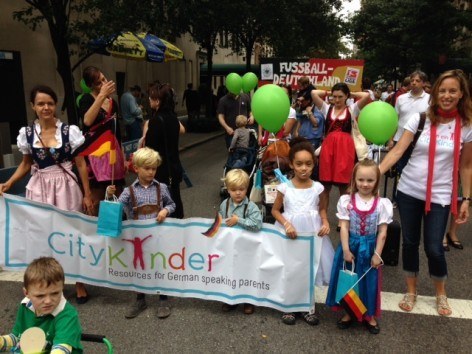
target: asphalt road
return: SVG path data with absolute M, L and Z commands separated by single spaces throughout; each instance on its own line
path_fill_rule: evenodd
M 114 345 L 117 353 L 148 353 L 181 352 L 185 353 L 230 352 L 276 352 L 285 353 L 322 351 L 331 353 L 344 352 L 355 353 L 360 352 L 413 353 L 427 352 L 440 353 L 470 353 L 472 319 L 442 318 L 434 315 L 410 314 L 384 310 L 381 322 L 381 333 L 376 336 L 371 335 L 360 325 L 345 331 L 338 330 L 335 323 L 339 315 L 326 308 L 323 304 L 316 304 L 321 320 L 320 326 L 310 327 L 300 319 L 294 327 L 281 324 L 279 312 L 268 308 L 257 308 L 253 315 L 243 315 L 242 308 L 230 313 L 222 313 L 220 303 L 195 299 L 171 298 L 172 315 L 164 321 L 156 318 L 158 296 L 148 296 L 149 308 L 137 318 L 130 320 L 123 318 L 127 307 L 134 298 L 133 293 L 89 286 L 90 300 L 87 304 L 77 306 L 84 332 L 106 335 Z M 188 188 L 182 183 L 182 193 L 186 217 L 197 216 L 212 218 L 220 201 L 219 192 L 226 154 L 222 137 L 181 153 L 182 162 L 194 187 Z M 454 299 L 464 299 L 468 313 L 472 315 L 472 286 L 470 264 L 472 253 L 471 228 L 470 223 L 459 231 L 465 248 L 461 251 L 453 249 L 447 255 L 449 267 L 448 296 Z M 17 304 L 22 297 L 21 282 L 0 281 L 0 330 L 3 334 L 13 326 Z M 383 291 L 394 294 L 402 294 L 404 289 L 401 267 L 385 267 Z M 434 292 L 426 270 L 426 260 L 422 254 L 419 294 L 433 296 Z M 332 230 L 330 235 L 335 245 L 340 241 L 336 230 L 335 206 L 338 196 L 335 190 L 331 197 L 329 216 Z M 85 343 L 85 353 L 105 353 L 105 346 Z M 75 306 L 73 285 L 66 285 L 65 294 Z

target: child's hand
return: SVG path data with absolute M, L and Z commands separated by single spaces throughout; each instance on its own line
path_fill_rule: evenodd
M 288 237 L 291 239 L 296 239 L 297 235 L 295 228 L 292 226 L 290 222 L 286 221 L 284 224 L 285 229 L 287 237 Z
M 354 262 L 355 257 L 354 256 L 350 250 L 346 250 L 348 251 L 343 251 L 343 256 L 345 261 L 350 263 Z
M 225 224 L 226 222 L 226 225 L 231 227 L 237 224 L 238 220 L 239 220 L 238 216 L 233 214 L 231 217 L 231 218 L 226 219 Z
M 382 259 L 380 257 L 375 254 L 374 254 L 371 259 L 371 265 L 373 268 L 377 268 L 381 266 L 383 263 Z
M 162 223 L 168 215 L 169 212 L 168 209 L 164 208 L 158 214 L 156 220 L 158 223 Z
M 330 231 L 330 227 L 328 221 L 323 219 L 322 222 L 322 226 L 319 231 L 318 236 L 324 236 L 328 235 Z
M 116 193 L 116 189 L 115 185 L 112 185 L 108 186 L 106 190 L 107 196 L 107 197 L 111 197 L 112 196 Z

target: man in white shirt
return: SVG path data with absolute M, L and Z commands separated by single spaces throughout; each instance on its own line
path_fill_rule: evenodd
M 405 125 L 412 114 L 425 112 L 428 108 L 430 95 L 424 91 L 424 86 L 427 81 L 427 76 L 424 72 L 417 70 L 410 75 L 410 84 L 411 90 L 407 93 L 399 96 L 395 105 L 395 109 L 398 115 L 398 128 L 396 133 L 393 138 L 394 142 L 398 142 L 403 133 Z
M 386 91 L 382 92 L 381 96 L 381 100 L 385 102 L 387 98 L 387 97 L 391 95 L 393 91 L 393 86 L 392 84 L 388 84 L 387 89 Z

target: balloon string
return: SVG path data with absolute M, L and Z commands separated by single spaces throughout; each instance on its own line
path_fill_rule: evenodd
M 278 141 L 274 133 L 271 133 L 273 138 L 274 138 L 275 142 L 274 141 L 276 154 L 277 168 L 280 169 L 279 159 L 277 143 Z

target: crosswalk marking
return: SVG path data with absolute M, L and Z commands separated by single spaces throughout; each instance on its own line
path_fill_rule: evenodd
M 453 311 L 451 318 L 468 319 L 472 319 L 472 300 L 456 299 L 450 299 L 449 297 L 448 301 Z M 418 295 L 415 307 L 411 313 L 412 314 L 439 316 L 436 310 L 436 298 L 432 296 L 424 296 Z M 404 312 L 398 306 L 398 304 L 402 298 L 403 294 L 388 292 L 382 292 L 382 311 Z M 23 272 L 4 271 L 0 271 L 0 281 L 6 281 L 23 282 Z M 327 291 L 327 287 L 315 287 L 315 299 L 316 303 L 321 304 L 325 302 Z M 75 280 L 66 280 L 66 284 L 75 284 Z

